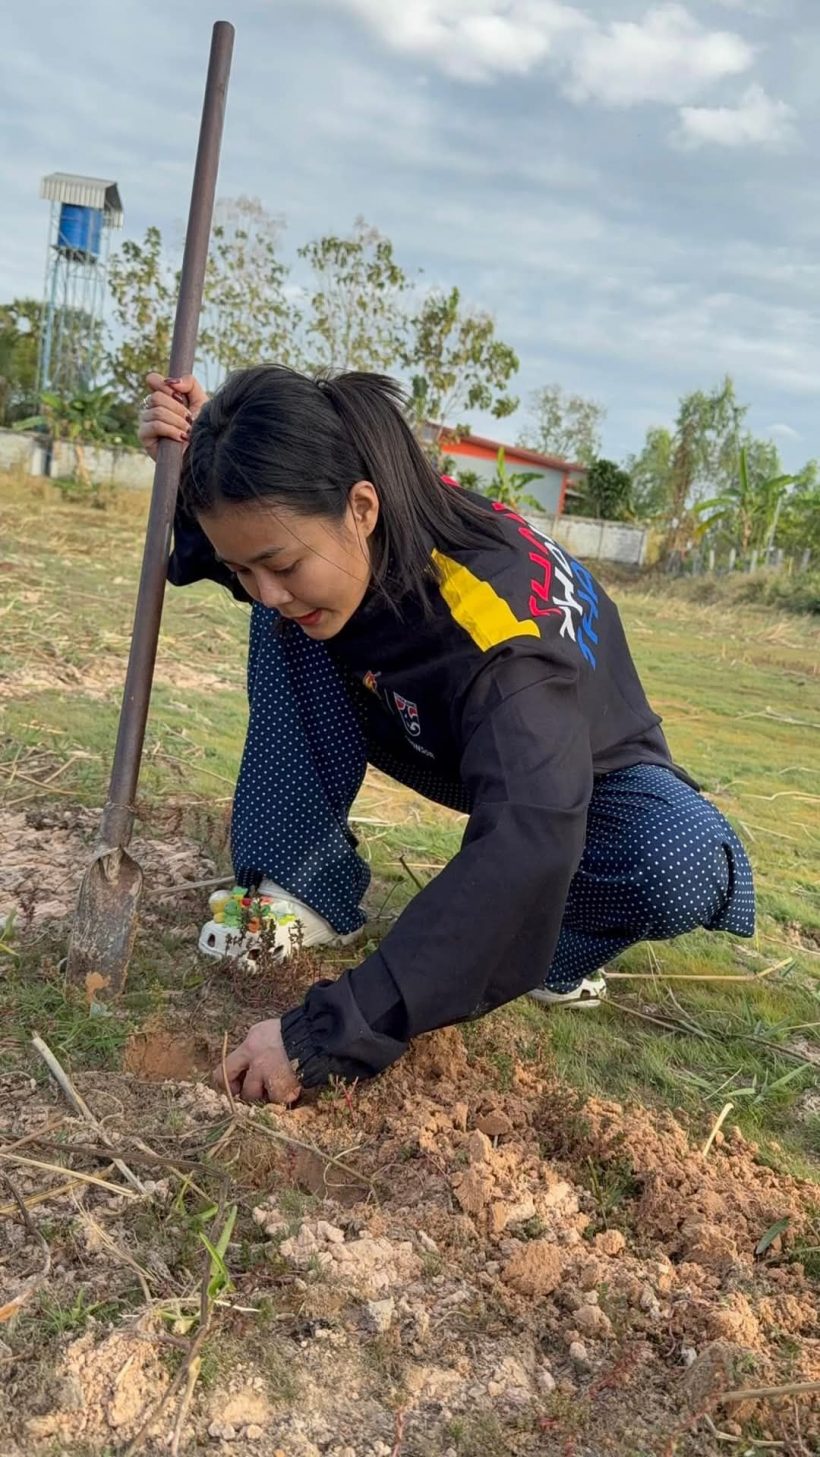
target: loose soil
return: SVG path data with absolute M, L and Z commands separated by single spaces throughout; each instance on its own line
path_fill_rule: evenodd
M 13 914 L 18 924 L 25 930 L 73 915 L 79 885 L 89 861 L 89 851 L 99 826 L 99 811 L 73 807 L 65 810 L 16 811 L 0 808 L 0 917 Z M 146 893 L 142 910 L 143 924 L 150 923 L 153 896 L 162 896 L 175 886 L 216 877 L 215 860 L 193 841 L 171 834 L 166 838 L 148 838 L 137 834 L 130 849 L 145 873 Z

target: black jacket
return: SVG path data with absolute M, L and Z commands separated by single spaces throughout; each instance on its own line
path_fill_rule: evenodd
M 647 701 L 630 654 L 616 608 L 585 567 L 511 511 L 484 503 L 496 516 L 497 531 L 476 547 L 451 553 L 432 547 L 434 569 L 425 597 L 401 601 L 400 612 L 374 592 L 327 647 L 348 678 L 366 733 L 370 761 L 470 814 L 461 848 L 449 865 L 414 898 L 375 952 L 333 982 L 319 982 L 282 1021 L 284 1043 L 306 1086 L 322 1084 L 331 1076 L 370 1078 L 403 1054 L 414 1035 L 487 1012 L 538 985 L 548 971 L 558 938 L 567 892 L 584 847 L 587 811 L 595 776 L 642 762 L 673 767 L 658 718 Z M 194 551 L 183 568 L 171 566 L 172 581 L 215 573 L 193 568 Z

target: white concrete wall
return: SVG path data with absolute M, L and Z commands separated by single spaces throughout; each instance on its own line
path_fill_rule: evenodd
M 149 488 L 153 482 L 154 464 L 141 450 L 128 448 L 114 448 L 85 445 L 83 451 L 87 471 L 92 482 L 96 484 L 112 484 L 117 487 L 132 488 Z M 56 441 L 53 448 L 51 473 L 52 477 L 71 477 L 75 468 L 75 454 L 73 446 L 68 442 Z
M 21 470 L 27 473 L 40 473 L 30 470 L 34 462 L 40 467 L 40 450 L 36 437 L 30 434 L 8 430 L 0 430 L 0 469 L 8 471 Z
M 556 520 L 554 516 L 543 516 L 533 512 L 524 512 L 538 529 L 554 539 L 569 552 L 582 559 L 610 561 L 618 564 L 640 566 L 644 562 L 648 538 L 648 529 L 640 526 L 580 517 L 562 516 Z
M 96 484 L 110 484 L 125 488 L 148 488 L 152 485 L 154 464 L 140 449 L 106 447 L 85 445 L 84 456 L 90 479 Z M 47 453 L 42 443 L 42 437 L 32 434 L 0 429 L 0 470 L 21 470 L 30 475 L 46 475 Z M 67 478 L 73 476 L 75 465 L 74 447 L 68 442 L 58 441 L 53 444 L 51 467 L 48 473 L 52 478 Z

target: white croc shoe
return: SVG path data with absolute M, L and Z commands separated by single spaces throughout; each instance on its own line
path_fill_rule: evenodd
M 201 929 L 198 945 L 201 954 L 218 959 L 241 957 L 256 961 L 261 951 L 260 932 L 274 925 L 275 934 L 268 944 L 269 952 L 285 960 L 297 950 L 325 946 L 345 946 L 361 939 L 363 928 L 347 934 L 337 933 L 326 919 L 270 880 L 264 878 L 255 892 L 250 894 L 242 887 L 235 886 L 231 891 L 217 891 L 208 900 L 213 917 Z
M 607 996 L 607 986 L 603 975 L 597 974 L 588 978 L 584 978 L 578 986 L 565 993 L 555 992 L 545 987 L 538 987 L 530 991 L 529 996 L 547 1007 L 565 1007 L 581 1009 L 596 1009 Z

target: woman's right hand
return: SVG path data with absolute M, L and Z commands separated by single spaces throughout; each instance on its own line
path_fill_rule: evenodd
M 156 459 L 159 440 L 165 438 L 181 441 L 185 447 L 190 439 L 190 428 L 209 396 L 191 374 L 172 380 L 154 371 L 146 376 L 149 393 L 143 402 L 139 412 L 138 439 L 151 458 Z

